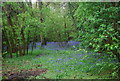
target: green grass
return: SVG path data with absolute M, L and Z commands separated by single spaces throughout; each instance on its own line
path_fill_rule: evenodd
M 32 56 L 31 54 L 25 55 L 27 56 L 18 57 L 12 58 L 14 59 L 9 58 L 5 58 L 3 63 L 6 65 L 2 67 L 5 72 L 13 70 L 11 71 L 15 71 L 14 70 L 20 71 L 24 69 L 31 69 L 38 68 L 43 69 L 41 68 L 47 69 L 47 72 L 39 76 L 35 77 L 37 79 L 43 79 L 43 77 L 46 77 L 50 79 L 75 79 L 102 79 L 100 78 L 104 79 L 109 78 L 110 74 L 108 74 L 112 69 L 114 65 L 113 63 L 107 63 L 107 61 L 98 61 L 98 59 L 92 57 L 92 54 L 88 54 L 86 50 L 82 49 L 76 50 L 78 51 L 70 50 L 61 50 L 57 51 L 53 50 L 46 50 L 44 49 L 40 50 L 34 50 Z M 40 54 L 42 54 L 42 56 L 41 57 L 37 57 L 35 56 Z M 37 65 L 42 65 L 42 67 L 37 67 Z

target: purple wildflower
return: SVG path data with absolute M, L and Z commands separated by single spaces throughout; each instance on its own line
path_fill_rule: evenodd
M 101 61 L 101 59 L 98 59 L 98 61 Z
M 72 58 L 67 58 L 70 59 L 74 59 Z
M 76 65 L 81 65 L 82 64 L 83 65 L 85 63 L 81 62 L 77 62 L 79 63 L 76 63 Z
M 47 45 L 44 46 L 45 49 L 52 50 L 65 50 L 72 47 L 72 46 L 76 46 L 74 47 L 79 46 L 79 42 L 74 41 L 70 41 L 68 42 L 47 42 Z M 38 46 L 41 46 L 41 42 L 37 42 L 35 43 L 37 47 L 37 48 L 34 49 L 39 49 L 40 47 Z M 33 43 L 29 44 L 30 49 L 31 48 L 31 44 Z M 68 46 L 69 46 L 69 47 L 68 48 Z
M 58 68 L 56 71 L 57 72 L 59 72 Z

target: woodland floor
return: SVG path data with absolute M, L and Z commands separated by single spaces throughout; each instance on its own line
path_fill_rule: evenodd
M 104 56 L 104 58 L 101 57 L 100 54 L 91 52 L 84 49 L 79 49 L 75 50 L 71 49 L 66 49 L 58 50 L 60 49 L 55 50 L 45 49 L 47 48 L 42 48 L 40 49 L 35 49 L 33 52 L 33 54 L 30 54 L 31 51 L 29 51 L 29 54 L 21 57 L 14 57 L 13 59 L 9 58 L 5 58 L 3 61 L 3 79 L 23 78 L 34 79 L 104 79 L 113 78 L 110 74 L 113 70 L 111 69 L 116 62 L 115 63 L 114 59 L 108 59 L 107 60 L 108 56 Z

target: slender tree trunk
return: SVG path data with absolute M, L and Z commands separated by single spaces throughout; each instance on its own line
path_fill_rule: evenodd
M 31 55 L 33 53 L 34 45 L 34 41 L 32 41 L 32 46 Z
M 13 26 L 11 18 L 12 18 L 11 15 L 10 11 L 11 13 L 11 7 L 12 6 L 8 5 L 4 8 L 3 6 L 3 11 L 6 12 L 8 13 L 6 13 L 8 26 L 11 27 Z M 14 42 L 12 38 L 11 40 L 10 37 L 12 37 L 12 35 L 9 30 L 7 35 L 11 35 L 8 37 L 7 43 L 8 41 L 8 48 L 10 55 L 11 59 L 12 57 L 12 46 Z M 9 12 L 6 10 L 10 9 Z
M 45 37 L 41 34 L 40 37 L 41 35 L 41 46 L 47 45 L 47 41 Z M 40 15 L 41 17 L 40 18 L 40 22 L 43 23 L 44 22 L 43 13 L 41 11 Z M 43 7 L 43 3 L 41 2 L 40 2 L 38 3 L 39 7 L 40 11 Z
M 29 43 L 29 37 L 30 31 L 28 29 L 28 33 L 27 36 L 28 34 L 27 39 L 27 53 L 28 55 Z
M 5 29 L 3 29 L 3 34 L 6 39 L 7 47 L 8 48 L 7 51 L 9 52 L 11 59 L 12 57 L 12 51 L 10 42 L 9 37 Z
M 23 47 L 23 55 L 27 54 L 26 53 L 25 50 L 26 52 L 26 44 L 24 35 L 24 31 L 22 27 L 21 33 L 22 35 Z
M 34 49 L 35 43 L 36 33 L 37 27 L 34 32 L 34 36 L 32 44 L 32 48 L 31 53 L 32 54 Z
M 20 41 L 18 47 L 20 56 L 23 56 L 22 49 L 22 45 L 21 47 Z

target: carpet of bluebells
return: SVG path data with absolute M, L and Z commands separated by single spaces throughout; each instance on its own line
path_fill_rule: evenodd
M 40 47 L 41 43 L 39 42 L 36 43 L 36 47 L 34 47 L 34 50 L 32 55 L 27 55 L 23 57 L 14 58 L 14 60 L 10 59 L 6 59 L 8 60 L 6 64 L 7 65 L 11 65 L 6 67 L 17 67 L 17 69 L 25 69 L 38 68 L 43 69 L 41 68 L 47 69 L 47 72 L 41 75 L 36 77 L 36 79 L 43 79 L 43 77 L 46 77 L 52 79 L 61 79 L 59 78 L 68 79 L 91 79 L 110 78 L 109 76 L 109 72 L 113 70 L 111 69 L 114 68 L 116 64 L 117 63 L 115 59 L 109 58 L 108 60 L 108 57 L 110 57 L 105 54 L 102 55 L 98 53 L 94 53 L 90 51 L 83 49 L 79 48 L 79 43 L 81 42 L 69 41 L 68 43 L 64 42 L 48 42 L 46 46 Z M 29 48 L 29 51 L 31 51 L 31 48 Z M 41 65 L 39 68 L 38 65 Z M 13 64 L 14 62 L 14 66 Z M 4 69 L 6 69 L 5 67 Z
M 79 44 L 79 42 L 73 41 L 70 41 L 66 42 L 47 42 L 47 45 L 43 46 L 43 48 L 50 50 L 61 50 L 74 49 L 78 48 Z M 34 48 L 35 49 L 40 49 L 41 47 L 41 42 L 36 42 Z M 29 46 L 30 48 L 28 49 L 31 49 L 32 42 Z
M 104 56 L 104 58 L 100 57 L 100 54 L 98 53 L 89 52 L 84 49 L 82 49 L 78 48 L 79 42 L 71 41 L 67 42 L 69 43 L 63 42 L 48 42 L 46 46 L 44 46 L 44 50 L 43 55 L 42 57 L 33 58 L 33 61 L 37 62 L 42 64 L 44 66 L 41 68 L 45 68 L 48 69 L 48 73 L 43 76 L 45 76 L 49 78 L 88 78 L 89 75 L 89 78 L 98 78 L 98 75 L 97 77 L 94 75 L 102 73 L 103 69 L 105 71 L 113 67 L 116 62 L 116 60 L 115 60 L 111 58 L 112 59 L 108 59 L 107 60 L 108 56 Z M 35 49 L 40 49 L 39 47 L 40 43 L 36 43 L 38 47 Z M 87 74 L 82 74 L 84 73 L 89 73 Z M 48 50 L 47 52 L 46 54 L 46 50 Z M 107 75 L 106 73 L 105 75 Z

